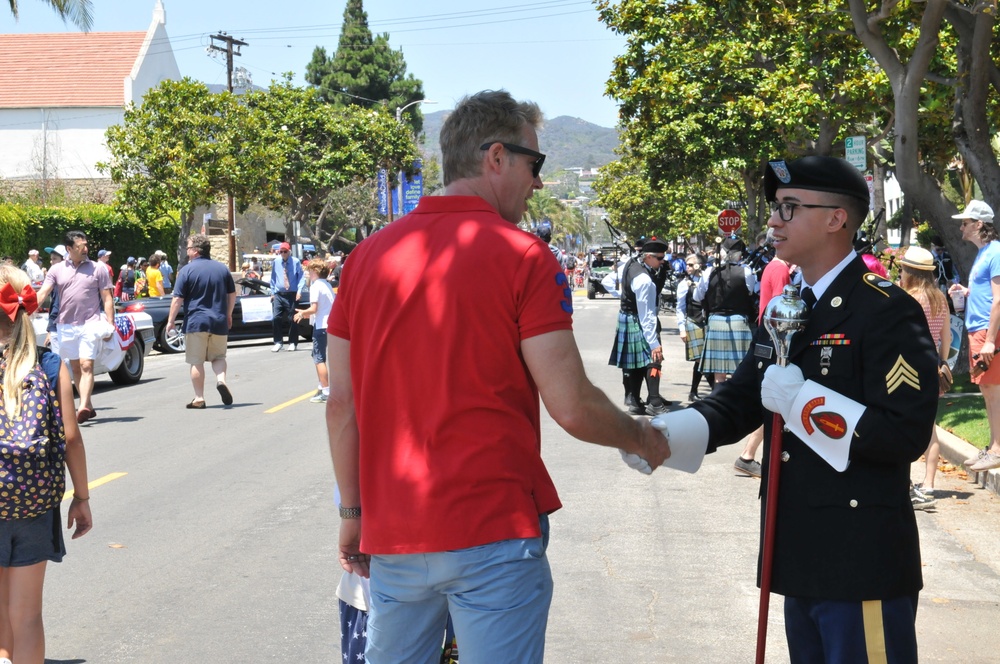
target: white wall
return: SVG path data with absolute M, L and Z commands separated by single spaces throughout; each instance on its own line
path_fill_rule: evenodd
M 181 75 L 165 29 L 165 19 L 161 6 L 154 13 L 153 21 L 148 30 L 138 58 L 129 76 L 124 79 L 124 97 L 126 104 L 131 101 L 140 106 L 143 97 L 148 90 L 158 85 L 163 79 L 179 80 Z
M 84 179 L 104 177 L 96 169 L 96 162 L 109 160 L 109 155 L 105 146 L 104 132 L 109 125 L 121 123 L 124 111 L 119 108 L 72 108 L 36 109 L 0 109 L 0 177 L 8 179 L 38 179 L 44 175 L 49 178 Z

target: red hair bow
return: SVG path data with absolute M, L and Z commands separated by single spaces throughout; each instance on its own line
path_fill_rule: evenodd
M 18 307 L 23 307 L 29 315 L 33 314 L 38 308 L 37 295 L 33 288 L 29 284 L 24 287 L 20 293 L 17 293 L 9 282 L 3 285 L 0 289 L 0 306 L 12 322 L 17 314 Z

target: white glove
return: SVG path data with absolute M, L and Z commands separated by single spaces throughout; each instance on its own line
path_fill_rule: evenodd
M 792 407 L 794 402 L 805 381 L 800 368 L 793 364 L 783 367 L 774 364 L 766 370 L 761 386 L 761 403 L 767 409 L 781 415 L 786 422 L 791 421 Z
M 619 450 L 623 460 L 629 467 L 642 473 L 647 475 L 651 475 L 653 471 L 645 459 L 635 454 L 628 453 L 623 450 Z

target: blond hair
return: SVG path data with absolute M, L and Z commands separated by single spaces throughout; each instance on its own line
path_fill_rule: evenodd
M 315 258 L 306 263 L 306 269 L 316 272 L 320 278 L 326 279 L 330 272 L 329 267 L 324 259 L 320 258 Z
M 494 91 L 487 90 L 463 98 L 446 119 L 440 133 L 440 144 L 442 152 L 443 181 L 445 186 L 456 180 L 475 177 L 481 174 L 482 145 L 487 142 L 504 142 L 518 144 L 522 143 L 524 126 L 529 126 L 537 131 L 542 122 L 542 113 L 538 106 L 531 102 L 518 102 L 505 90 Z
M 923 270 L 912 268 L 900 263 L 900 286 L 919 302 L 928 304 L 931 317 L 935 318 L 949 311 L 947 301 L 944 295 L 937 286 L 937 281 L 932 270 Z
M 9 337 L 6 341 L 4 352 L 6 368 L 0 388 L 3 392 L 3 406 L 9 419 L 13 420 L 18 417 L 21 404 L 22 383 L 27 375 L 38 363 L 36 339 L 29 315 L 23 307 L 18 308 L 13 318 Z M 18 293 L 30 284 L 25 272 L 13 266 L 0 265 L 0 287 L 7 283 Z

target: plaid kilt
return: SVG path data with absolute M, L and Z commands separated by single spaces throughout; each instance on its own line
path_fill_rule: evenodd
M 649 346 L 643 335 L 638 319 L 636 315 L 619 312 L 618 322 L 615 341 L 608 363 L 613 366 L 628 370 L 644 368 L 651 364 L 651 356 Z
M 703 353 L 705 342 L 705 328 L 685 320 L 685 330 L 687 337 L 685 341 L 686 361 L 694 361 L 700 359 Z
M 752 340 L 752 332 L 746 321 L 745 317 L 737 315 L 732 316 L 716 315 L 710 315 L 706 332 L 705 343 L 700 370 L 704 373 L 733 373 L 748 351 Z

